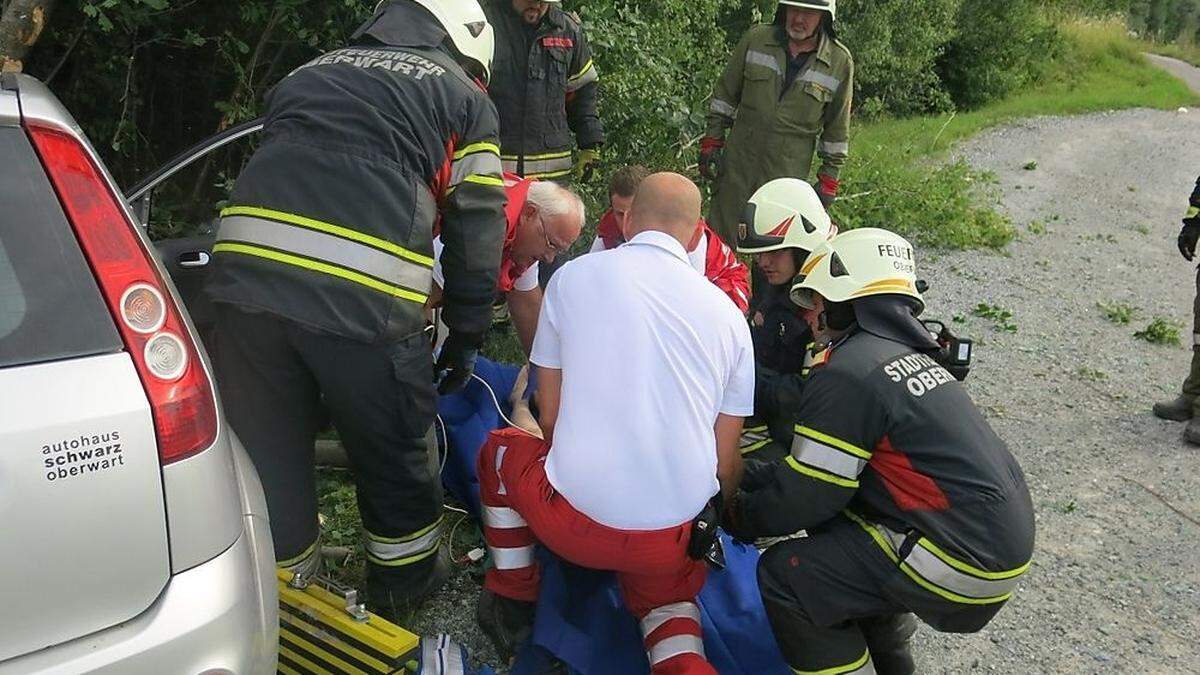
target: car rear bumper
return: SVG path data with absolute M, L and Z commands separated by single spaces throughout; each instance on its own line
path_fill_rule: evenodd
M 229 549 L 210 561 L 173 576 L 156 602 L 145 612 L 130 621 L 84 637 L 1 663 L 0 674 L 41 672 L 60 673 L 84 672 L 159 675 L 166 672 L 183 674 L 214 673 L 258 674 L 275 672 L 278 641 L 277 592 L 270 529 L 264 516 L 245 516 L 243 533 Z

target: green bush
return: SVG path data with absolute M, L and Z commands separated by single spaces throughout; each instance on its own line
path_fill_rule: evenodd
M 839 35 L 855 56 L 856 113 L 870 117 L 883 113 L 902 115 L 950 109 L 951 101 L 934 68 L 949 38 L 955 34 L 955 22 L 961 0 L 844 0 L 839 6 Z
M 958 12 L 957 33 L 949 43 L 938 64 L 941 80 L 958 107 L 972 108 L 993 100 L 1000 99 L 1036 78 L 1044 66 L 1060 52 L 1061 38 L 1056 28 L 1039 8 L 1042 3 L 1031 0 L 964 0 Z

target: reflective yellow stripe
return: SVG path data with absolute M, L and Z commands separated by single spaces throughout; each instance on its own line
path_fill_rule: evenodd
M 740 449 L 740 454 L 745 455 L 762 448 L 771 443 L 771 439 L 762 440 L 747 446 Z
M 335 235 L 386 251 L 400 257 L 432 269 L 434 262 L 433 258 L 411 251 L 385 240 L 344 227 L 289 213 L 251 206 L 232 206 L 221 211 L 221 217 L 241 215 L 270 219 Z
M 1019 576 L 1028 570 L 1031 564 L 1031 560 L 1020 567 L 1011 570 L 996 572 L 991 572 L 980 569 L 952 557 L 926 538 L 922 537 L 918 544 L 952 567 L 969 575 L 988 580 L 1004 580 Z
M 503 187 L 504 183 L 502 179 L 494 176 L 481 175 L 475 174 L 466 177 L 463 182 L 468 183 L 473 183 L 483 185 Z
M 488 142 L 477 142 L 468 145 L 463 148 L 456 151 L 453 155 L 453 160 L 458 160 L 468 155 L 480 152 L 488 152 L 499 155 L 500 149 L 498 145 Z
M 319 538 L 318 538 L 300 554 L 286 560 L 276 562 L 277 567 L 284 568 L 293 566 L 306 559 L 314 553 L 319 542 Z
M 428 299 L 427 295 L 387 284 L 378 280 L 344 268 L 264 248 L 239 243 L 223 242 L 215 245 L 212 249 L 214 253 L 223 252 L 231 252 L 254 256 L 288 264 L 337 277 L 366 286 L 375 290 L 418 303 L 423 305 Z
M 389 538 L 376 535 L 366 531 L 368 539 L 382 543 L 391 544 L 402 543 L 415 540 L 431 532 L 443 523 L 444 516 L 439 516 L 432 524 L 415 532 L 405 536 L 396 538 Z
M 785 460 L 788 465 L 799 473 L 839 486 L 856 490 L 859 486 L 859 481 L 855 480 L 850 480 L 812 468 L 800 463 L 793 457 L 789 455 Z
M 796 425 L 794 429 L 795 433 L 808 437 L 839 449 L 868 461 L 872 458 L 872 453 L 862 449 L 856 446 L 806 426 L 800 425 Z
M 891 546 L 875 528 L 852 512 L 847 510 L 842 513 L 864 529 L 874 540 L 877 544 L 894 563 L 899 563 L 898 556 Z
M 594 60 L 590 59 L 581 69 L 576 75 L 570 77 L 568 81 L 572 81 L 577 80 L 585 75 L 589 70 L 593 68 L 594 64 Z
M 533 161 L 553 159 L 558 159 L 571 156 L 571 151 L 549 153 L 538 155 L 524 155 L 524 159 L 528 161 Z M 501 160 L 517 161 L 523 156 L 519 155 L 507 155 L 501 154 Z
M 1186 213 L 1185 218 L 1193 218 L 1200 214 L 1200 207 L 1191 206 Z
M 572 169 L 566 169 L 564 170 L 547 172 L 533 173 L 529 173 L 525 175 L 525 178 L 536 178 L 540 179 L 551 178 L 555 178 L 567 175 L 571 173 Z
M 865 666 L 870 659 L 870 654 L 869 649 L 864 651 L 863 655 L 853 662 L 845 665 L 814 671 L 806 671 L 793 668 L 792 671 L 798 675 L 842 675 L 856 671 Z

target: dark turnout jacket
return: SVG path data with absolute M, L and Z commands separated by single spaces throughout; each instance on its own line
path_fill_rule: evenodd
M 482 334 L 488 326 L 505 228 L 496 110 L 484 91 L 440 46 L 446 34 L 431 17 L 415 5 L 394 5 L 375 27 L 391 22 L 386 43 L 368 32 L 360 45 L 328 52 L 295 70 L 267 95 L 263 140 L 238 179 L 222 218 L 214 253 L 214 272 L 206 290 L 215 301 L 271 313 L 321 331 L 370 342 L 393 339 L 422 329 L 422 308 L 431 289 L 435 228 L 440 220 L 445 276 L 445 323 L 453 330 Z

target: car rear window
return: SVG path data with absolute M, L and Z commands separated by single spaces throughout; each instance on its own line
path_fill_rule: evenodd
M 15 127 L 0 127 L 0 233 L 0 368 L 116 351 L 122 349 L 122 343 L 95 281 L 42 167 L 23 130 Z

